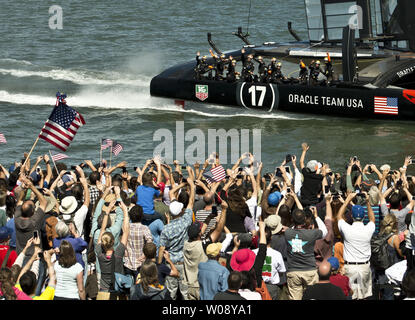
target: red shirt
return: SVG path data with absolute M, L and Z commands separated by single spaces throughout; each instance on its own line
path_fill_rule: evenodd
M 15 250 L 12 250 L 10 254 L 6 265 L 9 269 L 13 265 L 17 257 L 17 254 Z M 10 246 L 0 245 L 0 267 L 2 263 Z
M 349 282 L 349 278 L 346 276 L 342 275 L 338 273 L 338 274 L 330 276 L 330 283 L 331 283 L 336 286 L 340 287 L 345 295 L 346 296 L 348 296 L 351 288 L 350 289 Z

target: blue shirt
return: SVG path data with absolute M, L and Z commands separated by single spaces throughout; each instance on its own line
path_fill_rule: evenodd
M 138 186 L 135 193 L 137 198 L 137 202 L 136 204 L 141 206 L 143 209 L 143 213 L 146 214 L 153 214 L 155 213 L 154 208 L 154 196 L 158 197 L 160 195 L 160 191 L 155 189 L 155 188 L 147 186 Z
M 14 218 L 11 218 L 6 224 L 6 228 L 10 229 L 12 234 L 10 239 L 9 242 L 9 246 L 13 248 L 16 248 L 16 232 L 15 227 Z
M 173 219 L 168 225 L 164 226 L 163 230 L 160 235 L 160 241 L 159 245 L 165 247 L 168 252 L 169 252 L 172 263 L 181 262 L 184 260 L 183 255 L 183 251 L 184 243 L 188 238 L 187 232 L 188 228 L 192 223 L 192 217 L 193 213 L 192 210 L 187 208 L 185 211 L 184 215 L 179 218 Z
M 68 241 L 72 246 L 75 252 L 76 260 L 77 262 L 81 264 L 84 269 L 86 267 L 82 258 L 82 251 L 86 249 L 88 245 L 86 241 L 79 237 L 77 238 L 71 237 L 73 236 L 67 236 L 69 237 L 61 238 L 54 238 L 53 241 L 53 248 L 59 248 L 60 244 L 64 240 Z
M 225 292 L 228 288 L 227 280 L 230 273 L 226 268 L 219 264 L 219 262 L 215 260 L 208 260 L 207 262 L 203 262 L 199 263 L 198 268 L 198 280 L 200 287 L 200 300 L 213 300 L 214 296 L 219 292 Z
M 159 241 L 160 235 L 164 227 L 164 226 L 163 222 L 159 219 L 156 219 L 148 226 L 152 235 L 153 239 L 153 243 L 157 246 L 157 249 L 159 246 Z

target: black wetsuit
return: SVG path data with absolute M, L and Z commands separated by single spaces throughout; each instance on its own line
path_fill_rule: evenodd
M 262 61 L 258 61 L 259 65 L 258 66 L 258 81 L 261 82 L 267 82 L 265 81 L 267 73 L 267 68 L 264 62 Z
M 298 77 L 300 84 L 307 84 L 308 76 L 308 69 L 306 67 L 302 68 L 300 66 L 299 79 Z
M 326 62 L 325 65 L 326 65 L 324 73 L 325 77 L 326 75 L 327 81 L 328 83 L 332 81 L 333 79 L 333 70 L 332 63 L 330 62 Z
M 241 60 L 243 65 L 241 76 L 242 80 L 248 82 L 252 82 L 253 80 L 254 65 L 252 61 L 248 61 L 244 52 L 241 56 Z
M 312 64 L 311 63 L 309 67 L 310 71 L 310 76 L 311 84 L 315 85 L 320 83 L 318 79 L 318 77 L 320 73 L 324 75 L 324 73 L 320 66 L 317 67 L 316 65 Z
M 227 69 L 227 73 L 226 77 L 228 82 L 232 82 L 236 81 L 236 76 L 235 71 L 236 73 L 235 66 L 233 66 L 232 62 L 229 62 Z
M 202 77 L 202 75 L 206 73 L 208 69 L 208 65 L 206 61 L 201 60 L 199 56 L 196 56 L 196 62 L 197 62 L 196 66 L 194 70 L 195 70 L 195 75 L 196 79 L 200 80 Z
M 216 80 L 220 80 L 223 79 L 223 75 L 225 68 L 226 60 L 221 58 L 215 59 L 216 61 L 216 71 L 215 78 Z

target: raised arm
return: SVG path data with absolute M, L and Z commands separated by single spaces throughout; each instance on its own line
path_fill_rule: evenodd
M 44 180 L 47 183 L 48 187 L 51 180 L 53 174 L 52 169 L 50 163 L 50 159 L 48 155 L 46 153 L 43 158 L 44 161 L 46 165 L 46 168 L 47 172 L 45 177 Z M 43 188 L 43 185 L 42 186 Z
M 124 216 L 122 228 L 123 233 L 122 237 L 120 241 L 124 246 L 127 246 L 127 243 L 129 235 L 129 230 L 130 230 L 129 226 L 129 222 L 128 209 L 125 204 L 121 201 L 120 206 L 123 212 Z
M 27 178 L 23 178 L 23 181 L 22 181 L 27 187 L 31 189 L 31 190 L 36 196 L 39 202 L 39 208 L 41 208 L 44 212 L 45 210 L 47 205 L 47 201 L 45 198 L 33 184 L 31 180 Z
M 90 193 L 86 178 L 84 173 L 81 167 L 80 166 L 76 166 L 76 169 L 80 176 L 80 179 L 79 179 L 82 185 L 83 189 L 84 201 L 83 205 L 87 207 L 89 207 L 90 201 Z
M 187 179 L 187 181 L 190 187 L 190 191 L 189 202 L 187 208 L 193 210 L 194 203 L 195 197 L 195 187 L 194 183 L 191 179 Z
M 221 214 L 218 222 L 217 223 L 215 228 L 210 235 L 212 242 L 216 242 L 219 238 L 224 228 L 226 221 L 226 217 L 228 205 L 224 200 L 222 200 L 221 207 Z
M 302 142 L 302 154 L 300 160 L 300 166 L 301 170 L 305 167 L 304 163 L 307 151 L 309 150 L 309 148 L 308 144 L 304 142 L 303 144 Z
M 339 210 L 338 215 L 340 218 L 341 219 L 345 220 L 344 214 L 345 216 L 346 209 L 349 204 L 356 195 L 356 193 L 352 192 L 353 193 L 349 193 L 346 199 Z

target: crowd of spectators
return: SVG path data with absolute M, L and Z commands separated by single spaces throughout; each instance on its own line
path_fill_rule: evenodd
M 358 299 L 397 300 L 415 298 L 414 252 L 415 246 L 415 218 L 412 212 L 415 204 L 415 177 L 406 173 L 412 162 L 411 157 L 405 158 L 402 167 L 393 170 L 389 165 L 361 164 L 357 157 L 349 158 L 344 169 L 334 173 L 327 163 L 306 159 L 309 146 L 303 142 L 298 168 L 296 155 L 288 155 L 273 172 L 263 172 L 262 163 L 257 162 L 251 154 L 243 154 L 232 167 L 225 168 L 226 177 L 218 182 L 205 177 L 205 173 L 220 165 L 218 155 L 203 162 L 181 166 L 176 160 L 171 167 L 156 156 L 130 173 L 124 161 L 112 167 L 104 160 L 94 165 L 91 159 L 69 169 L 61 160 L 54 165 L 47 154 L 33 161 L 26 155 L 7 169 L 0 164 L 0 298 L 7 300 L 317 300 L 354 300 Z

